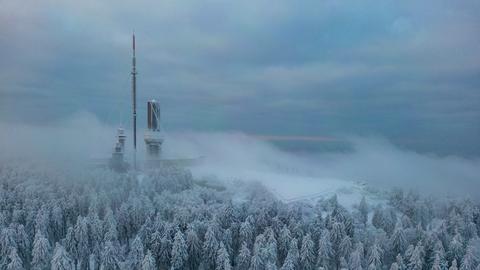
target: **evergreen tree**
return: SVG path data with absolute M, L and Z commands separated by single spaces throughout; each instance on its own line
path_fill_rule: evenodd
M 109 207 L 106 212 L 106 214 L 104 218 L 104 223 L 103 225 L 105 233 L 104 236 L 104 240 L 105 242 L 109 241 L 115 244 L 118 240 L 118 236 L 117 223 L 112 211 Z
M 407 241 L 405 233 L 403 227 L 402 228 L 400 221 L 396 226 L 390 238 L 390 247 L 393 254 L 403 254 L 407 245 Z
M 78 264 L 81 270 L 82 269 L 87 269 L 88 267 L 88 259 L 90 252 L 89 244 L 88 229 L 87 219 L 83 217 L 79 216 L 77 220 L 77 222 L 75 226 L 75 237 L 77 245 L 78 259 Z
M 251 258 L 250 251 L 246 242 L 243 242 L 240 249 L 239 253 L 236 259 L 236 265 L 235 269 L 238 270 L 248 270 L 250 266 L 250 262 Z
M 212 225 L 210 225 L 207 230 L 203 247 L 203 256 L 204 264 L 207 269 L 214 269 L 215 267 L 216 255 L 218 248 L 218 242 L 216 238 L 214 229 Z
M 118 211 L 118 215 L 117 219 L 118 223 L 118 228 L 119 238 L 122 239 L 129 239 L 130 235 L 130 234 L 133 230 L 132 226 L 132 222 L 130 220 L 130 215 L 127 202 L 123 202 L 120 207 Z
M 169 237 L 168 233 L 164 232 L 166 233 L 162 236 L 160 243 L 160 249 L 158 254 L 159 266 L 166 269 L 170 268 L 171 262 L 171 253 L 173 244 Z
M 100 270 L 120 270 L 118 256 L 118 251 L 115 247 L 112 242 L 108 241 L 105 244 L 102 254 L 100 268 Z
M 184 239 L 183 233 L 179 230 L 178 230 L 175 235 L 172 249 L 171 254 L 171 270 L 180 270 L 186 268 L 187 261 L 188 257 L 188 253 L 187 246 Z
M 368 258 L 368 269 L 370 270 L 377 269 L 381 269 L 382 263 L 383 250 L 381 248 L 379 244 L 375 242 L 371 247 L 370 250 Z
M 456 259 L 455 258 L 452 262 L 450 267 L 449 270 L 458 270 L 457 263 Z
M 188 267 L 190 270 L 197 269 L 198 266 L 200 262 L 200 256 L 202 251 L 201 248 L 201 244 L 196 232 L 193 229 L 189 228 L 187 232 L 186 242 L 187 248 L 188 258 L 187 263 Z
M 101 256 L 97 258 L 97 257 L 93 252 L 91 255 L 90 253 L 89 260 L 88 269 L 95 269 L 99 268 L 96 266 L 99 265 L 99 264 L 101 260 Z
M 11 249 L 15 248 L 16 249 L 17 248 L 14 229 L 8 228 L 3 228 L 2 230 L 0 226 L 0 267 L 6 266 L 7 262 L 8 264 L 7 259 L 11 252 Z M 0 218 L 6 219 L 5 218 L 2 214 Z M 1 222 L 5 222 L 7 221 L 3 221 Z
M 259 251 L 255 252 L 254 250 L 254 253 L 252 257 L 251 256 L 250 268 L 248 269 L 253 270 L 260 270 L 265 268 L 265 263 L 264 259 L 262 255 Z
M 362 249 L 358 247 L 350 254 L 349 265 L 349 269 L 352 270 L 363 270 L 362 264 L 363 258 L 363 249 Z
M 149 248 L 150 248 L 156 262 L 156 264 L 160 262 L 160 255 L 162 251 L 162 234 L 157 230 L 155 230 L 150 237 L 149 242 Z
M 276 264 L 275 264 L 271 262 L 267 262 L 265 269 L 266 270 L 277 270 L 277 268 Z
M 222 241 L 228 254 L 229 254 L 229 259 L 232 258 L 234 252 L 233 249 L 233 237 L 232 232 L 230 228 L 224 230 L 223 236 L 223 240 Z
M 442 270 L 447 269 L 443 266 L 442 265 L 442 261 L 441 263 L 440 255 L 438 254 L 436 254 L 434 260 L 432 264 L 431 270 Z
M 389 235 L 393 232 L 397 223 L 397 218 L 395 210 L 390 207 L 389 207 L 383 211 L 383 222 L 382 227 L 385 232 Z
M 23 262 L 29 262 L 31 258 L 30 257 L 31 247 L 30 242 L 31 242 L 29 237 L 25 229 L 24 225 L 20 224 L 19 223 L 16 227 L 16 233 L 15 231 L 16 237 L 16 243 L 18 255 L 19 255 Z
M 341 257 L 339 267 L 340 270 L 348 270 L 348 264 L 345 258 L 343 257 Z
M 409 259 L 408 265 L 408 269 L 415 270 L 422 270 L 424 265 L 424 251 L 423 246 L 419 243 L 415 248 L 410 258 Z
M 442 242 L 439 240 L 438 239 L 434 245 L 431 256 L 432 256 L 431 260 L 432 264 L 433 265 L 436 260 L 438 264 L 438 267 L 440 267 L 440 269 L 447 269 L 447 265 L 445 255 L 445 250 L 444 250 Z
M 398 269 L 401 270 L 405 270 L 406 268 L 403 257 L 399 254 L 396 257 L 396 262 L 398 266 Z
M 74 229 L 73 227 L 69 227 L 67 230 L 67 233 L 63 242 L 66 250 L 71 257 L 73 261 L 73 265 L 76 265 L 78 259 L 77 242 L 75 238 Z
M 340 222 L 334 222 L 332 226 L 332 228 L 330 232 L 330 238 L 332 245 L 336 251 L 337 251 L 343 238 L 346 236 L 345 229 L 344 225 Z
M 9 261 L 7 265 L 6 270 L 22 270 L 24 269 L 22 259 L 18 256 L 16 248 L 12 248 L 10 253 L 8 257 L 8 261 Z
M 268 254 L 267 254 L 265 249 L 266 243 L 266 242 L 265 238 L 263 234 L 261 234 L 256 237 L 253 251 L 253 255 L 251 260 L 250 269 L 255 270 L 257 270 L 264 269 L 267 263 Z
M 393 263 L 392 264 L 390 268 L 390 270 L 399 270 L 399 267 L 397 263 L 395 262 Z
M 413 255 L 415 248 L 416 247 L 411 244 L 410 244 L 404 254 L 406 264 L 407 263 L 408 263 L 410 259 Z
M 155 270 L 157 269 L 154 257 L 153 258 L 152 254 L 150 250 L 147 250 L 147 252 L 143 259 L 142 264 L 142 270 Z
M 476 248 L 472 245 L 469 245 L 463 258 L 460 266 L 460 270 L 464 270 L 473 269 L 475 268 L 478 262 L 478 257 L 477 259 L 474 249 Z
M 100 258 L 101 254 L 101 242 L 103 238 L 102 228 L 102 224 L 100 219 L 99 218 L 96 208 L 92 207 L 90 212 L 87 218 L 88 226 L 88 231 L 90 247 L 90 253 L 94 254 L 95 261 Z
M 42 207 L 37 213 L 35 220 L 35 231 L 36 233 L 40 233 L 45 236 L 48 241 L 49 233 L 51 230 L 49 227 L 49 213 L 48 209 L 46 205 L 43 205 Z
M 332 261 L 333 252 L 332 245 L 330 241 L 330 235 L 329 231 L 325 229 L 326 230 L 323 230 L 322 234 L 319 240 L 318 248 L 317 265 L 318 267 L 322 267 L 326 269 L 330 269 L 331 259 Z
M 293 238 L 290 244 L 289 250 L 286 258 L 282 266 L 281 270 L 292 270 L 296 269 L 299 265 L 299 253 L 297 239 Z
M 231 224 L 236 220 L 235 216 L 235 212 L 234 207 L 231 201 L 228 201 L 224 206 L 221 212 L 220 217 L 220 223 L 222 227 L 226 229 L 227 228 L 231 227 Z
M 134 241 L 131 242 L 130 252 L 129 250 L 128 258 L 129 268 L 133 270 L 140 270 L 142 266 L 142 262 L 144 257 L 144 249 L 143 244 L 141 238 L 137 235 L 134 240 Z
M 271 228 L 267 228 L 265 232 L 267 240 L 266 241 L 265 247 L 266 257 L 266 262 L 267 266 L 271 269 L 275 266 L 276 267 L 278 259 L 278 248 L 277 241 L 275 237 L 275 234 Z
M 229 255 L 226 248 L 223 243 L 222 241 L 220 244 L 220 247 L 217 252 L 216 265 L 216 270 L 231 270 L 232 268 L 230 262 Z
M 240 241 L 242 242 L 246 242 L 249 246 L 250 248 L 253 243 L 254 236 L 253 227 L 249 221 L 248 219 L 243 222 L 242 223 L 240 227 Z
M 338 252 L 340 257 L 348 258 L 351 252 L 352 246 L 351 238 L 347 235 L 346 234 L 340 243 L 339 250 Z
M 295 270 L 296 268 L 296 264 L 293 257 L 287 255 L 286 259 L 285 259 L 283 264 L 281 268 L 281 270 Z
M 311 238 L 310 234 L 307 234 L 304 238 L 303 236 L 302 244 L 300 252 L 300 264 L 302 268 L 306 270 L 310 270 L 314 269 L 316 256 L 315 257 L 314 243 Z
M 340 260 L 341 257 L 340 246 L 342 239 L 347 236 L 345 232 L 345 228 L 342 222 L 334 222 L 332 226 L 332 229 L 330 233 L 330 237 L 333 249 L 334 260 L 336 269 L 337 268 L 339 268 Z
M 448 250 L 448 258 L 451 260 L 455 260 L 456 262 L 461 261 L 464 255 L 464 251 L 463 240 L 462 236 L 457 232 L 450 242 Z
M 74 265 L 72 260 L 69 255 L 65 249 L 61 244 L 57 242 L 54 251 L 51 262 L 51 270 L 69 270 L 74 268 Z
M 32 257 L 32 269 L 36 270 L 40 270 L 49 269 L 50 267 L 51 249 L 50 245 L 48 241 L 40 231 L 35 235 L 35 239 L 33 244 Z
M 372 220 L 372 224 L 375 228 L 380 229 L 378 228 L 383 228 L 384 220 L 385 219 L 384 212 L 383 208 L 381 206 L 377 206 L 374 211 L 373 214 Z
M 368 206 L 366 202 L 365 196 L 363 196 L 358 208 L 360 216 L 360 222 L 364 225 L 366 225 L 368 220 Z
M 278 241 L 278 245 L 279 259 L 280 262 L 284 262 L 283 261 L 287 255 L 291 239 L 292 239 L 290 230 L 288 229 L 286 225 L 284 225 L 281 230 L 280 233 Z

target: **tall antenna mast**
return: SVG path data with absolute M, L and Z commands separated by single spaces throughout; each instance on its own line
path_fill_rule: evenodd
M 133 48 L 132 69 L 132 73 L 131 71 L 132 77 L 132 86 L 133 116 L 133 140 L 134 154 L 133 152 L 134 158 L 134 170 L 138 169 L 137 168 L 136 155 L 136 77 L 137 73 L 136 68 L 135 44 L 135 35 L 133 32 Z

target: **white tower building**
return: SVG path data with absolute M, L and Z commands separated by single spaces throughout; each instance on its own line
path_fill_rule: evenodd
M 147 130 L 144 138 L 146 146 L 147 160 L 160 160 L 161 148 L 163 141 L 163 137 L 160 128 L 160 103 L 154 100 L 147 101 Z
M 109 167 L 118 172 L 124 172 L 128 169 L 128 165 L 124 160 L 125 142 L 126 136 L 123 128 L 118 128 L 117 133 L 117 142 L 116 142 L 112 156 L 109 162 Z
M 123 153 L 125 148 L 125 143 L 126 137 L 125 132 L 123 128 L 124 127 L 121 127 L 117 129 L 117 141 L 120 145 L 122 149 Z

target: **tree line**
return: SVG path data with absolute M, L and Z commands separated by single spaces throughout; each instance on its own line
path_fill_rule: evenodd
M 446 200 L 424 197 L 414 192 L 397 189 L 390 191 L 388 200 L 382 203 L 362 198 L 354 208 L 344 208 L 335 197 L 311 202 L 281 202 L 259 183 L 218 184 L 194 179 L 188 170 L 177 168 L 166 168 L 139 174 L 117 174 L 107 170 L 95 170 L 70 172 L 40 169 L 20 164 L 0 164 L 0 269 L 103 269 L 148 269 L 258 270 L 263 269 L 301 270 L 325 269 L 374 270 L 378 269 L 403 270 L 479 269 L 480 234 L 480 209 L 478 203 L 468 200 Z

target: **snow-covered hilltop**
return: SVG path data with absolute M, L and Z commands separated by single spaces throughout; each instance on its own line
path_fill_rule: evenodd
M 335 196 L 312 204 L 301 201 L 287 202 L 278 198 L 259 183 L 238 181 L 226 183 L 205 179 L 195 179 L 189 171 L 173 168 L 149 172 L 141 176 L 130 174 L 119 175 L 105 170 L 65 172 L 49 171 L 23 165 L 5 164 L 0 167 L 0 269 L 230 269 L 424 269 L 478 269 L 479 259 L 480 208 L 478 204 L 467 200 L 446 202 L 422 197 L 415 193 L 396 190 L 390 192 L 386 203 L 378 205 L 367 197 L 358 201 L 354 207 L 344 207 Z

